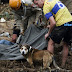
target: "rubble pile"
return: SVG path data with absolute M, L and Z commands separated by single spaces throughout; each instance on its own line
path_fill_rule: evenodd
M 13 13 L 10 11 L 12 10 L 9 5 L 10 4 L 1 4 L 0 7 L 0 18 L 2 18 L 2 16 L 5 20 L 9 21 L 7 20 L 10 20 L 14 19 Z
M 11 10 L 12 10 L 9 5 L 8 3 L 4 4 L 0 4 L 0 34 L 5 33 L 3 32 L 8 32 L 10 36 L 10 38 L 6 36 L 0 36 L 0 40 L 4 39 L 7 40 L 11 41 L 11 39 L 13 32 L 13 28 L 15 21 L 14 20 L 14 16 Z

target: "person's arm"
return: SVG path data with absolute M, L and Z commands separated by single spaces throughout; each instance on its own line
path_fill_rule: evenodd
M 53 16 L 52 15 L 49 19 L 50 25 L 48 33 L 45 35 L 45 39 L 49 36 L 56 24 L 55 20 Z

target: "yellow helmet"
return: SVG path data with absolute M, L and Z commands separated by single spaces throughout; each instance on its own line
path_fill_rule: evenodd
M 21 0 L 9 0 L 9 3 L 10 7 L 11 7 L 15 9 L 19 9 L 21 5 Z

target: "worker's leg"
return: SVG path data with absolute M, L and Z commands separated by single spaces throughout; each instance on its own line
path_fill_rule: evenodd
M 49 43 L 48 41 L 48 46 L 47 50 L 51 52 L 52 54 L 54 51 L 54 43 L 52 39 L 50 37 Z
M 68 47 L 67 43 L 64 42 L 63 46 L 63 50 L 62 53 L 63 51 L 62 56 L 62 66 L 61 64 L 62 68 L 64 66 L 67 59 L 68 53 Z
M 14 18 L 16 23 L 15 22 L 16 26 L 15 24 L 16 28 L 16 29 L 20 29 L 20 33 L 23 34 L 24 34 L 24 29 L 25 31 L 24 27 L 24 23 L 22 18 L 23 12 L 20 8 L 19 10 L 12 10 L 13 14 L 14 14 Z

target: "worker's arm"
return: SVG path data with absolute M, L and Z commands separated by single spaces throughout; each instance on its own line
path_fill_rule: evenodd
M 49 19 L 50 25 L 48 33 L 45 35 L 45 39 L 49 36 L 56 24 L 55 20 L 53 16 L 52 15 Z

